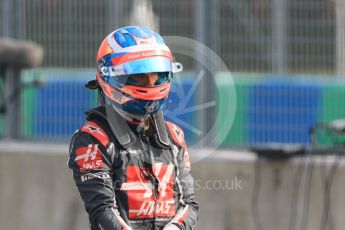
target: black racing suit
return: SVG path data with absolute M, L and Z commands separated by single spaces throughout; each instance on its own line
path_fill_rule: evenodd
M 101 229 L 109 230 L 118 229 L 161 229 L 168 223 L 173 223 L 181 229 L 192 229 L 196 226 L 198 208 L 198 204 L 195 199 L 193 185 L 194 181 L 190 173 L 190 166 L 187 148 L 185 144 L 182 130 L 173 124 L 166 121 L 166 127 L 170 142 L 170 148 L 166 149 L 153 148 L 147 143 L 151 140 L 137 133 L 140 141 L 144 147 L 136 149 L 127 149 L 122 146 L 113 133 L 108 123 L 104 107 L 98 107 L 86 113 L 88 122 L 73 135 L 70 146 L 70 157 L 67 164 L 73 171 L 73 176 L 88 213 L 92 230 Z

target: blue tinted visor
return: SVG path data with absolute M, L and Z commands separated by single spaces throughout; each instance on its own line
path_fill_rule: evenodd
M 144 73 L 168 72 L 172 72 L 173 69 L 171 60 L 167 58 L 161 57 L 153 57 L 149 58 L 141 59 L 125 63 L 122 65 L 125 75 Z
M 143 84 L 139 81 L 136 79 L 143 77 L 143 78 L 149 73 L 141 73 L 139 74 L 124 75 L 113 77 L 116 81 L 117 81 L 124 85 L 128 85 L 143 86 L 147 86 Z M 153 73 L 158 75 L 158 77 L 155 83 L 155 86 L 158 86 L 170 81 L 170 80 L 172 77 L 172 73 L 170 72 L 160 72 L 156 73 Z

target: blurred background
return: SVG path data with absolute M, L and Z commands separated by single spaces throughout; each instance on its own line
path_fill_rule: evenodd
M 345 97 L 345 2 L 341 0 L 181 0 L 170 1 L 150 0 L 101 0 L 0 0 L 0 135 L 0 221 L 5 229 L 88 229 L 87 218 L 70 172 L 66 165 L 69 138 L 84 122 L 84 111 L 97 105 L 96 93 L 85 89 L 84 84 L 94 78 L 97 49 L 104 37 L 116 28 L 128 25 L 143 25 L 155 30 L 163 36 L 177 36 L 192 39 L 205 45 L 220 57 L 229 70 L 220 69 L 197 85 L 198 91 L 191 95 L 187 103 L 189 108 L 194 108 L 210 99 L 215 101 L 215 108 L 200 110 L 191 109 L 188 113 L 170 116 L 171 120 L 180 125 L 185 131 L 187 143 L 193 146 L 215 125 L 218 131 L 214 134 L 217 150 L 210 156 L 194 163 L 193 175 L 198 183 L 196 189 L 201 205 L 198 229 L 343 229 L 345 221 L 342 215 L 345 210 L 345 200 L 342 195 L 345 188 L 343 153 L 345 141 Z M 176 77 L 183 83 L 172 89 L 167 111 L 169 117 L 184 99 L 179 90 L 185 95 L 193 88 L 203 63 L 195 61 L 196 53 L 191 55 L 175 54 L 176 60 L 184 64 L 184 72 Z M 21 65 L 16 57 L 5 52 L 8 39 L 12 39 L 14 49 L 21 57 L 20 48 L 26 49 L 29 41 L 27 59 L 38 61 Z M 231 130 L 222 130 L 230 107 L 233 114 Z M 237 96 L 227 101 L 230 90 Z M 229 188 L 236 181 L 241 185 Z

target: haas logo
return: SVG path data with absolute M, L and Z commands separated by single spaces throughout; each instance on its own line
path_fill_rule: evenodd
M 174 205 L 174 200 L 169 200 L 171 201 L 156 201 L 158 202 L 150 201 L 144 201 L 141 206 L 139 210 L 130 210 L 130 213 L 134 213 L 137 216 L 146 215 L 150 215 L 154 214 L 159 215 L 168 215 L 172 207 L 173 209 Z
M 104 164 L 102 160 L 102 156 L 100 151 L 98 148 L 98 144 L 91 144 L 86 147 L 83 147 L 76 150 L 76 156 L 75 160 L 77 163 L 81 171 L 87 171 L 102 168 Z
M 169 217 L 174 216 L 175 212 L 174 205 L 174 167 L 171 163 L 168 165 L 163 165 L 163 163 L 156 163 L 153 168 L 153 172 L 158 181 L 158 186 L 154 186 L 151 181 L 144 177 L 142 177 L 141 169 L 137 166 L 129 166 L 127 169 L 127 183 L 122 183 L 121 190 L 127 191 L 129 210 L 129 218 L 143 218 L 164 217 Z M 158 187 L 158 191 L 154 190 Z

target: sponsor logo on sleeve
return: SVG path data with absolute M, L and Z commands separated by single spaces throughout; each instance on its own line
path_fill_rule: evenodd
M 90 125 L 87 125 L 86 127 L 89 131 L 91 133 L 97 133 L 105 137 L 106 136 L 100 129 L 100 128 Z
M 103 168 L 104 164 L 102 160 L 102 156 L 100 151 L 98 148 L 98 144 L 90 144 L 86 147 L 82 147 L 76 150 L 76 156 L 75 160 L 81 171 L 86 171 L 98 169 Z
M 97 140 L 101 142 L 103 146 L 107 146 L 109 139 L 105 132 L 102 130 L 100 126 L 95 123 L 91 121 L 88 121 L 81 129 L 81 131 L 89 134 L 96 138 Z
M 81 176 L 81 181 L 83 182 L 88 180 L 97 179 L 106 179 L 110 178 L 109 174 L 108 174 L 104 172 L 99 172 L 97 173 L 88 173 L 84 175 Z

